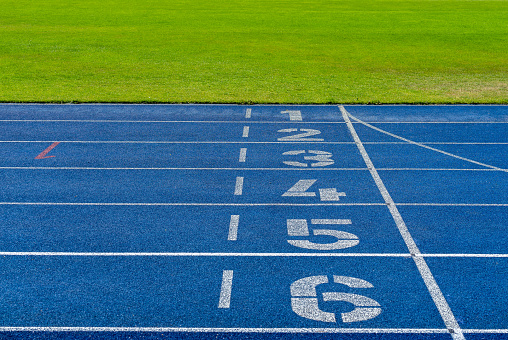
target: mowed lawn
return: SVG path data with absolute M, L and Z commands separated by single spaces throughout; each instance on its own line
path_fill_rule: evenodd
M 508 1 L 411 0 L 407 1 L 329 0 L 50 0 L 42 1 L 0 0 L 0 102 L 144 102 L 329 103 L 508 103 Z

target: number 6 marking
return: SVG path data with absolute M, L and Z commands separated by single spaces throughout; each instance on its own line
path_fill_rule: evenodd
M 338 241 L 331 243 L 315 243 L 308 240 L 287 240 L 288 243 L 294 246 L 306 249 L 319 250 L 333 250 L 349 248 L 359 244 L 359 240 L 356 235 L 342 231 L 330 229 L 314 229 L 312 234 L 316 236 L 325 235 L 335 237 Z M 303 219 L 287 219 L 287 223 L 288 235 L 294 237 L 306 237 L 310 236 L 307 220 Z M 351 220 L 331 219 L 312 219 L 310 223 L 321 225 L 347 225 L 351 224 Z
M 336 322 L 336 317 L 334 313 L 326 312 L 319 309 L 316 288 L 320 284 L 324 284 L 329 282 L 327 276 L 323 275 L 307 277 L 298 280 L 293 283 L 290 288 L 292 298 L 291 303 L 293 311 L 299 316 L 313 320 L 325 322 Z M 341 301 L 348 302 L 356 306 L 352 311 L 345 313 L 341 313 L 342 322 L 357 322 L 371 319 L 379 315 L 382 311 L 378 302 L 370 298 L 356 294 L 336 292 L 325 292 L 323 295 L 323 301 Z M 372 284 L 364 280 L 351 277 L 333 275 L 333 279 L 334 283 L 342 284 L 352 288 L 373 288 Z

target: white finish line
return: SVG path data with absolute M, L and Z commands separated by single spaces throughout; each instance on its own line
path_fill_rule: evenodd
M 341 113 L 370 172 L 386 203 L 403 239 L 411 254 L 416 255 L 422 254 L 421 253 L 408 230 L 406 225 L 392 198 L 381 179 L 374 166 L 352 124 L 349 118 L 349 114 L 343 106 L 339 106 Z M 460 327 L 457 321 L 427 264 L 423 258 L 419 256 L 414 256 L 413 259 L 423 279 L 434 302 L 440 313 L 447 328 L 450 330 L 452 338 L 456 340 L 465 340 Z

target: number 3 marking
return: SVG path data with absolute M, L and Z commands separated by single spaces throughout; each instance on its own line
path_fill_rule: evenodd
M 310 154 L 314 154 L 314 156 L 303 156 L 304 160 L 311 161 L 316 161 L 310 164 L 311 167 L 323 167 L 334 164 L 334 161 L 330 158 L 334 155 L 330 152 L 315 150 L 307 150 L 309 151 L 301 150 L 295 150 L 293 151 L 288 151 L 283 153 L 283 155 L 295 155 L 306 154 L 306 153 Z M 283 163 L 289 165 L 299 167 L 308 167 L 309 164 L 296 161 L 283 161 Z

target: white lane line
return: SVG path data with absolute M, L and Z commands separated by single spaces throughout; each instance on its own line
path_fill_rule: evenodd
M 429 145 L 508 145 L 508 142 L 419 142 L 420 144 Z M 406 142 L 363 142 L 363 144 L 402 144 L 406 145 L 408 143 Z
M 236 177 L 236 179 L 234 195 L 242 195 L 243 191 L 243 189 L 244 177 Z
M 353 138 L 380 192 L 384 199 L 404 241 L 411 254 L 417 255 L 421 253 L 408 230 L 406 225 L 395 204 L 375 168 L 362 143 L 354 127 L 349 118 L 349 114 L 342 105 L 339 108 Z M 436 281 L 424 259 L 419 256 L 413 256 L 413 259 L 442 318 L 446 326 L 450 331 L 452 338 L 456 340 L 461 340 L 465 339 L 463 335 L 460 327 Z
M 242 163 L 246 161 L 247 148 L 242 148 L 240 149 L 239 162 L 243 162 Z
M 336 141 L 329 142 L 323 141 L 103 141 L 90 141 L 68 140 L 66 141 L 59 141 L 59 143 L 91 144 L 247 144 L 303 144 L 319 144 L 342 145 L 354 145 L 354 142 Z M 508 145 L 508 143 L 502 142 L 488 142 L 484 143 L 466 142 L 427 142 L 423 143 L 418 143 L 424 145 L 504 145 Z M 18 141 L 12 140 L 0 140 L 0 143 L 52 143 L 55 141 L 47 140 L 49 141 L 33 140 Z M 364 145 L 407 145 L 407 142 L 363 142 Z
M 206 124 L 211 123 L 222 123 L 231 124 L 244 123 L 247 121 L 207 121 L 201 120 L 187 121 L 165 120 L 95 120 L 49 119 L 46 120 L 42 119 L 1 119 L 0 122 L 31 122 L 29 123 L 38 122 L 53 122 L 76 123 L 202 123 Z M 508 122 L 503 121 L 499 122 L 493 121 L 478 122 L 456 121 L 445 122 L 435 121 L 422 122 L 412 121 L 370 121 L 364 121 L 373 124 L 472 124 L 470 125 L 479 124 L 508 124 Z M 309 121 L 305 122 L 299 121 L 292 121 L 292 123 L 319 124 L 344 124 L 344 121 Z M 276 123 L 280 124 L 284 123 L 287 124 L 287 121 L 252 121 L 252 123 L 267 124 L 271 124 Z M 246 119 L 250 119 L 252 117 L 248 114 L 252 109 L 246 109 Z
M 263 206 L 292 206 L 296 207 L 327 206 L 386 206 L 386 203 L 307 203 L 309 204 L 303 203 L 112 203 L 90 202 L 83 202 L 79 203 L 71 202 L 0 202 L 0 205 L 11 205 L 15 206 L 18 205 L 25 206 L 23 205 L 42 206 L 244 206 L 248 207 Z
M 341 145 L 346 144 L 353 145 L 353 142 L 335 142 L 313 141 L 87 141 L 70 140 L 66 141 L 59 141 L 59 143 L 91 144 L 247 144 L 303 144 L 332 144 Z M 54 143 L 54 141 L 26 140 L 28 141 L 0 141 L 0 143 Z M 393 144 L 392 142 L 387 144 Z M 404 142 L 399 144 L 405 144 Z
M 242 136 L 243 138 L 247 138 L 249 135 L 249 128 L 250 130 L 249 126 L 244 126 Z
M 507 124 L 508 122 L 504 121 L 500 122 L 492 121 L 477 122 L 461 121 L 424 121 L 420 122 L 416 121 L 389 121 L 391 122 L 383 121 L 363 121 L 367 123 L 378 124 L 473 124 L 471 125 L 478 124 Z
M 0 169 L 5 170 L 237 170 L 260 171 L 330 171 L 365 171 L 369 169 L 365 168 L 297 168 L 235 168 L 210 168 L 204 167 L 200 168 L 186 167 L 175 168 L 177 167 L 159 168 L 151 168 L 129 167 L 106 167 L 102 168 L 92 167 L 51 167 L 0 167 Z
M 467 258 L 508 258 L 508 254 L 420 254 L 416 256 L 429 257 L 448 257 Z
M 487 333 L 491 334 L 494 333 L 506 334 L 508 333 L 508 329 L 463 329 L 463 332 L 466 333 L 470 334 L 479 333 Z
M 232 291 L 233 275 L 233 271 L 231 270 L 224 270 L 223 273 L 220 295 L 218 307 L 223 309 L 226 308 L 230 308 L 230 304 Z
M 229 228 L 228 239 L 230 241 L 235 241 L 237 240 L 237 236 L 239 223 L 239 215 L 231 215 Z
M 120 252 L 0 252 L 0 256 L 57 256 L 91 257 L 395 257 L 410 258 L 412 254 L 406 253 L 249 253 L 195 252 L 139 252 L 141 253 L 127 252 L 122 253 Z M 508 258 L 508 254 L 417 254 L 416 257 L 449 258 Z
M 49 166 L 43 167 L 17 167 L 13 166 L 11 167 L 0 167 L 1 170 L 236 170 L 265 171 L 263 170 L 272 171 L 272 170 L 279 171 L 310 171 L 308 170 L 317 171 L 367 171 L 367 168 L 330 168 L 326 167 L 322 168 L 247 168 L 223 168 L 215 167 L 217 168 L 205 167 L 160 167 L 156 168 L 144 167 L 53 167 Z M 377 168 L 377 171 L 468 171 L 491 172 L 496 172 L 497 170 L 493 169 L 477 168 L 479 169 L 433 168 Z M 243 157 L 244 153 L 246 155 L 246 148 L 241 148 L 240 153 L 239 162 L 245 162 L 246 158 Z
M 417 334 L 448 333 L 447 329 L 435 329 L 431 328 L 427 329 L 409 328 L 240 328 L 220 328 L 176 327 L 4 327 L 0 327 L 0 332 L 158 332 L 179 332 L 212 333 L 228 333 L 232 332 L 237 333 L 343 333 L 347 334 L 349 333 L 360 334 L 364 333 L 371 334 L 384 333 L 407 334 Z M 478 333 L 488 332 L 491 330 L 472 330 Z M 506 333 L 507 330 L 499 330 L 495 333 Z
M 140 202 L 126 203 L 120 203 L 88 202 L 82 202 L 78 203 L 74 202 L 0 202 L 0 205 L 29 205 L 52 206 L 293 206 L 298 207 L 321 206 L 387 206 L 387 203 L 311 203 L 307 204 L 303 203 L 184 203 L 144 203 Z M 492 204 L 470 203 L 395 203 L 399 206 L 431 206 L 454 207 L 507 207 L 508 204 Z
M 246 108 L 246 113 L 245 117 L 246 119 L 250 119 L 251 117 L 252 110 L 253 109 L 249 108 L 247 110 Z
M 159 252 L 145 252 L 141 253 L 129 252 L 0 252 L 0 256 L 55 256 L 96 257 L 399 257 L 408 258 L 412 256 L 408 253 L 231 253 L 209 252 L 173 252 L 169 253 Z
M 461 160 L 478 165 L 492 169 L 498 170 L 499 171 L 508 172 L 508 169 L 503 169 L 498 167 L 483 163 L 472 160 L 468 158 L 463 157 L 447 152 L 434 148 L 424 144 L 407 139 L 376 127 L 370 124 L 366 123 L 355 117 L 347 113 L 348 117 L 350 117 L 357 122 L 374 130 L 390 136 L 408 143 L 414 145 L 436 152 Z M 342 106 L 342 110 L 346 111 Z
M 490 172 L 494 172 L 499 171 L 495 169 L 481 168 L 376 168 L 378 172 L 379 171 L 471 171 Z
M 500 203 L 446 203 L 396 203 L 396 205 L 401 206 L 421 206 L 452 207 L 504 207 L 508 206 L 508 204 Z
M 245 121 L 241 120 L 237 121 L 168 121 L 146 121 L 124 120 L 30 120 L 0 120 L 0 122 L 39 122 L 43 123 L 48 122 L 54 122 L 77 123 L 200 123 L 207 124 L 211 123 L 226 124 L 240 124 L 244 123 L 265 124 L 289 124 L 290 122 L 286 121 Z M 306 122 L 298 121 L 290 121 L 291 123 L 314 124 L 344 124 L 344 121 L 310 121 Z M 246 116 L 245 118 L 251 118 Z

